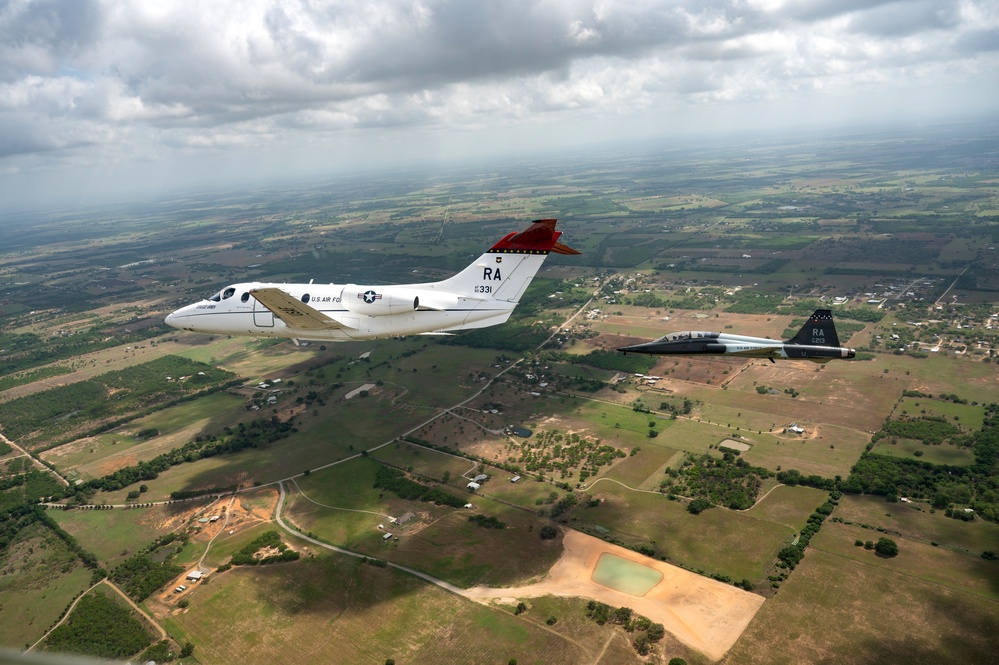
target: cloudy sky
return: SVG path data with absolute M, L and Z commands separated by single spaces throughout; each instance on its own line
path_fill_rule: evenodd
M 630 0 L 626 2 L 559 0 L 343 0 L 208 0 L 139 2 L 128 0 L 0 0 L 0 197 L 7 201 L 86 201 L 106 195 L 149 194 L 195 184 L 325 174 L 392 163 L 447 163 L 476 156 L 525 156 L 601 141 L 750 134 L 778 130 L 827 131 L 856 123 L 905 125 L 999 115 L 999 4 L 993 0 Z

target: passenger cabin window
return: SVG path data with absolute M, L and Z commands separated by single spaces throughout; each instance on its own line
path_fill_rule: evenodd
M 306 293 L 307 294 L 302 295 L 301 300 L 304 303 L 309 303 L 310 299 L 310 294 Z
M 227 299 L 233 296 L 236 290 L 232 287 L 228 287 L 223 291 L 222 295 L 222 299 Z
M 241 302 L 246 303 L 249 299 L 250 295 L 248 292 L 244 292 L 241 296 L 240 298 Z

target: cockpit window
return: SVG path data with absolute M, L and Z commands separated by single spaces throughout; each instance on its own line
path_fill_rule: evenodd
M 227 299 L 234 295 L 236 290 L 232 287 L 227 287 L 222 293 L 222 299 Z
M 222 292 L 219 292 L 208 299 L 213 302 L 218 302 L 221 300 L 222 296 Z

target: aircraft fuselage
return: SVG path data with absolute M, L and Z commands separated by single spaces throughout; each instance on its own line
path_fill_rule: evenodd
M 180 329 L 208 333 L 288 338 L 315 341 L 343 341 L 385 338 L 458 328 L 471 328 L 502 323 L 508 318 L 517 303 L 455 296 L 454 308 L 444 310 L 418 310 L 417 297 L 429 290 L 392 286 L 366 287 L 357 285 L 244 283 L 231 285 L 211 298 L 179 308 L 165 319 L 167 324 Z M 326 329 L 298 328 L 285 322 L 255 298 L 251 293 L 264 288 L 277 288 L 321 313 L 344 323 L 343 327 Z M 362 305 L 378 304 L 364 302 L 365 294 L 380 301 L 390 297 L 406 304 L 390 314 L 374 316 L 351 309 L 345 301 Z
M 855 358 L 855 351 L 849 348 L 834 346 L 796 344 L 779 340 L 738 335 L 718 332 L 685 331 L 667 335 L 655 341 L 621 348 L 623 353 L 640 353 L 660 355 L 695 355 L 704 354 L 793 359 L 806 359 L 818 362 L 826 362 L 832 359 Z

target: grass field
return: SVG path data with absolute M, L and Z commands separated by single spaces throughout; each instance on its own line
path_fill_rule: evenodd
M 762 519 L 751 512 L 738 512 L 715 507 L 695 516 L 686 511 L 686 502 L 670 501 L 660 494 L 633 492 L 605 480 L 593 487 L 589 493 L 602 501 L 598 507 L 575 509 L 572 517 L 581 525 L 597 525 L 610 530 L 611 535 L 623 541 L 626 545 L 653 544 L 657 555 L 666 554 L 670 562 L 683 564 L 691 569 L 702 569 L 707 573 L 725 574 L 736 580 L 745 578 L 758 584 L 772 563 L 777 551 L 790 542 L 797 529 L 770 520 L 771 515 L 764 510 Z M 738 547 L 725 544 L 738 543 Z
M 217 567 L 227 562 L 232 555 L 267 531 L 277 531 L 285 541 L 289 537 L 275 524 L 264 523 L 242 530 L 232 535 L 224 533 L 219 535 L 212 543 L 204 562 L 206 566 Z
M 373 487 L 378 464 L 372 460 L 358 459 L 297 480 L 308 499 L 295 493 L 287 506 L 287 515 L 294 523 L 331 543 L 373 556 L 408 565 L 460 586 L 517 584 L 546 572 L 562 552 L 559 540 L 541 541 L 537 531 L 547 522 L 530 511 L 522 510 L 458 488 L 450 488 L 452 493 L 473 503 L 476 510 L 455 509 L 399 499 L 390 493 Z M 508 524 L 503 530 L 485 529 L 469 522 L 468 516 L 475 513 L 494 516 Z M 401 517 L 406 512 L 413 512 L 418 519 L 404 527 L 391 524 L 387 516 Z M 378 524 L 400 538 L 384 543 Z M 484 487 L 487 491 L 494 485 L 507 486 L 495 480 Z
M 743 635 L 722 662 L 726 665 L 762 664 L 779 665 L 798 663 L 842 663 L 848 665 L 924 665 L 995 662 L 995 636 L 999 630 L 999 603 L 905 575 L 883 567 L 812 549 L 775 596 L 764 604 Z
M 403 468 L 411 468 L 416 473 L 428 476 L 438 480 L 442 479 L 445 473 L 449 473 L 454 485 L 464 487 L 462 474 L 468 473 L 472 477 L 479 463 L 473 461 L 449 455 L 423 447 L 403 442 L 397 442 L 389 446 L 379 449 L 370 455 L 376 459 L 385 461 L 392 465 Z
M 834 515 L 847 521 L 879 527 L 900 533 L 908 539 L 927 544 L 935 541 L 940 547 L 976 556 L 987 550 L 999 553 L 999 525 L 979 519 L 972 522 L 964 522 L 946 517 L 942 511 L 931 513 L 928 504 L 915 505 L 904 503 L 887 503 L 882 497 L 868 496 L 844 495 Z
M 0 644 L 18 649 L 22 649 L 38 640 L 52 625 L 74 597 L 91 585 L 91 571 L 85 568 L 61 540 L 41 524 L 35 524 L 22 531 L 17 537 L 0 555 Z
M 427 416 L 422 413 L 390 405 L 391 394 L 385 393 L 328 405 L 317 417 L 309 416 L 303 419 L 300 431 L 265 447 L 226 454 L 172 467 L 147 483 L 149 490 L 147 495 L 151 501 L 169 498 L 170 492 L 235 484 L 251 485 L 255 482 L 267 483 L 358 454 L 362 450 L 384 443 Z M 127 489 L 115 492 L 98 494 L 96 500 L 107 500 L 114 503 L 123 502 Z
M 62 472 L 76 472 L 84 480 L 106 475 L 123 466 L 127 466 L 151 459 L 174 448 L 179 448 L 196 437 L 219 433 L 225 426 L 253 418 L 242 408 L 246 400 L 226 393 L 218 393 L 162 410 L 106 433 L 73 442 L 45 452 L 41 458 L 54 464 Z M 146 439 L 138 439 L 135 434 L 148 429 L 158 429 L 159 435 Z
M 888 439 L 881 439 L 872 451 L 879 454 L 910 459 L 917 458 L 923 461 L 936 464 L 962 466 L 974 463 L 973 451 L 969 448 L 959 448 L 950 444 L 928 445 L 921 441 L 909 439 L 900 439 L 896 441 Z M 921 453 L 917 457 L 916 453 Z
M 999 565 L 994 561 L 983 560 L 980 556 L 963 553 L 900 537 L 893 537 L 899 548 L 899 555 L 891 558 L 882 558 L 874 552 L 855 545 L 856 540 L 870 540 L 876 542 L 882 534 L 868 529 L 836 522 L 828 522 L 811 541 L 811 546 L 824 552 L 864 563 L 869 566 L 878 566 L 907 577 L 915 578 L 995 601 L 999 610 Z
M 898 416 L 916 417 L 923 416 L 936 416 L 945 418 L 954 425 L 966 431 L 976 431 L 981 429 L 984 415 L 984 405 L 958 404 L 951 402 L 922 398 L 902 397 L 894 413 Z
M 816 438 L 798 438 L 791 436 L 750 434 L 746 435 L 753 447 L 743 455 L 747 462 L 768 468 L 772 471 L 794 469 L 801 471 L 807 475 L 816 474 L 829 478 L 839 475 L 845 478 L 870 441 L 871 435 L 867 432 L 831 425 L 818 425 Z
M 104 564 L 112 567 L 153 542 L 157 537 L 174 529 L 177 525 L 170 522 L 179 511 L 191 509 L 191 504 L 178 504 L 137 509 L 51 511 L 50 515 L 86 549 L 94 554 Z
M 238 569 L 214 577 L 210 586 L 199 588 L 189 610 L 175 618 L 196 646 L 202 662 L 243 664 L 251 652 L 255 661 L 278 664 L 307 662 L 382 663 L 390 657 L 401 663 L 460 665 L 472 662 L 505 662 L 516 657 L 518 664 L 572 664 L 591 660 L 594 654 L 564 638 L 501 610 L 488 608 L 466 601 L 403 573 L 364 564 L 352 558 L 324 555 L 287 565 Z
M 976 400 L 981 404 L 999 401 L 999 376 L 993 364 L 963 361 L 932 354 L 928 358 L 922 359 L 909 358 L 905 356 L 891 357 L 901 370 L 912 372 L 910 389 L 936 395 L 941 393 L 956 394 L 965 399 Z M 944 405 L 927 401 L 934 408 L 948 408 Z
M 827 500 L 828 493 L 817 489 L 799 486 L 781 486 L 775 488 L 745 513 L 757 518 L 777 524 L 784 525 L 796 530 L 802 526 L 817 507 Z
M 602 477 L 612 478 L 634 488 L 649 489 L 656 489 L 663 478 L 663 470 L 676 459 L 684 457 L 682 451 L 656 443 L 660 439 L 649 439 L 636 454 L 616 461 Z M 593 481 L 587 480 L 587 485 Z M 667 431 L 672 435 L 672 430 Z

